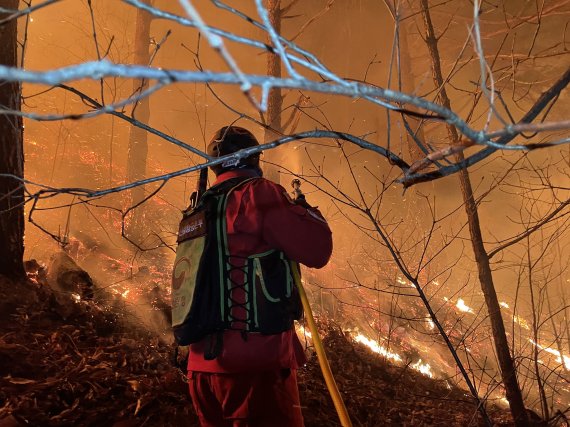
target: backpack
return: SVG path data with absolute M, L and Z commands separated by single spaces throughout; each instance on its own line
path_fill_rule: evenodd
M 224 181 L 206 191 L 195 206 L 185 211 L 179 227 L 177 248 L 172 280 L 172 326 L 176 342 L 180 345 L 188 345 L 208 337 L 217 336 L 216 350 L 211 352 L 207 358 L 215 358 L 221 349 L 221 332 L 231 329 L 266 334 L 275 334 L 291 329 L 294 320 L 299 319 L 303 312 L 301 303 L 291 270 L 291 262 L 282 251 L 272 250 L 242 258 L 242 266 L 231 265 L 226 228 L 226 207 L 228 195 L 236 189 L 257 178 L 238 177 Z M 240 305 L 231 298 L 231 291 L 236 287 L 242 287 L 246 295 L 245 302 Z M 231 271 L 238 268 L 244 272 L 244 284 L 238 284 L 231 281 Z M 243 307 L 246 318 L 236 319 L 231 310 L 237 306 Z

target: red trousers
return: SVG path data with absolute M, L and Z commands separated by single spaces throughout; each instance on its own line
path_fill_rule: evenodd
M 236 374 L 193 372 L 189 372 L 189 384 L 190 394 L 202 427 L 304 427 L 301 410 L 295 370 L 281 369 L 281 370 L 252 373 L 240 373 Z

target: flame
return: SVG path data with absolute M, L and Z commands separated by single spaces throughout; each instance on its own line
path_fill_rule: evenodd
M 466 305 L 464 300 L 460 298 L 459 298 L 456 304 L 456 306 L 459 310 L 463 312 L 474 313 L 472 309 Z
M 388 359 L 394 360 L 396 362 L 402 362 L 402 357 L 395 353 L 389 351 L 384 347 L 380 345 L 377 341 L 370 339 L 365 336 L 361 334 L 353 336 L 355 341 L 365 345 L 375 352 L 384 356 Z M 422 363 L 421 358 L 415 363 L 409 366 L 413 369 L 431 378 L 434 378 L 434 375 L 431 369 L 431 366 L 427 363 Z
M 403 278 L 398 276 L 396 279 L 396 282 L 401 285 L 405 285 L 409 286 L 413 288 L 417 288 L 416 287 L 412 282 L 407 281 Z
M 502 301 L 502 302 L 499 303 L 500 305 L 501 306 L 508 309 L 509 308 L 510 308 L 508 304 L 507 303 Z
M 403 360 L 399 354 L 392 352 L 382 346 L 376 341 L 361 334 L 352 334 L 355 341 L 364 345 L 371 349 L 374 352 L 396 362 L 402 362 Z M 412 364 L 411 368 L 431 378 L 435 378 L 429 363 L 422 363 L 422 359 L 419 359 L 416 363 Z M 307 338 L 312 339 L 312 334 L 302 325 L 296 323 L 295 327 L 297 334 Z
M 398 276 L 396 279 L 396 282 L 402 285 L 406 285 L 409 283 L 406 280 Z
M 398 354 L 390 352 L 386 348 L 382 346 L 376 341 L 372 340 L 361 334 L 357 334 L 359 335 L 354 336 L 355 341 L 365 345 L 370 348 L 374 352 L 382 355 L 388 359 L 391 359 L 395 361 L 401 362 L 402 358 Z
M 563 362 L 565 369 L 570 369 L 570 357 L 566 355 L 562 355 L 562 358 L 560 351 L 548 347 L 544 347 L 537 343 L 531 339 L 528 340 L 532 343 L 532 344 L 540 349 L 545 351 L 555 356 L 556 358 L 556 362 L 562 364 Z
M 296 329 L 297 333 L 303 337 L 308 337 L 306 338 L 312 339 L 312 335 L 310 331 L 308 330 L 303 326 L 299 324 L 296 324 Z
M 530 328 L 527 321 L 517 315 L 514 315 L 512 319 L 522 327 L 528 330 L 530 330 Z
M 417 362 L 411 365 L 412 368 L 427 376 L 431 378 L 434 378 L 434 374 L 431 370 L 431 365 L 427 363 L 423 364 L 421 359 L 420 358 Z

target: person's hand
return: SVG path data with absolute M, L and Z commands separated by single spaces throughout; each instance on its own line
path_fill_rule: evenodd
M 187 368 L 189 353 L 189 346 L 175 346 L 174 351 L 173 362 L 175 366 L 183 372 L 186 372 Z
M 307 209 L 312 208 L 312 207 L 306 200 L 305 195 L 301 193 L 302 194 L 298 194 L 294 201 L 295 203 L 296 204 L 303 207 Z

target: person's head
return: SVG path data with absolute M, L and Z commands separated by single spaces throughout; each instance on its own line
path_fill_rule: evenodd
M 236 126 L 225 126 L 218 130 L 213 136 L 207 148 L 207 154 L 213 157 L 219 157 L 233 153 L 245 148 L 253 147 L 259 145 L 259 143 L 253 134 L 246 129 Z M 217 177 L 222 173 L 230 170 L 247 168 L 255 170 L 261 175 L 261 170 L 259 166 L 259 161 L 260 153 L 256 153 L 246 158 L 242 158 L 237 161 L 227 161 L 210 167 Z

